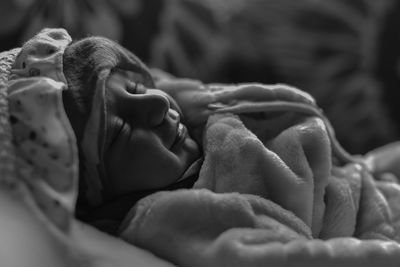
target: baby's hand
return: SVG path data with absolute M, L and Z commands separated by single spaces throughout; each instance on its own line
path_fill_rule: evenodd
M 176 102 L 180 108 L 183 114 L 183 121 L 187 126 L 192 127 L 197 127 L 205 124 L 210 114 L 212 114 L 213 110 L 209 108 L 209 105 L 215 102 L 215 96 L 210 91 L 206 89 L 204 84 L 196 80 L 186 79 L 174 79 L 172 80 L 162 80 L 157 83 L 157 88 L 169 94 Z

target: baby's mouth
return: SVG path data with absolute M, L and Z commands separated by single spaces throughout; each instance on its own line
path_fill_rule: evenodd
M 173 148 L 174 146 L 182 143 L 185 139 L 187 135 L 187 128 L 181 123 L 179 123 L 177 128 L 176 137 L 172 145 Z

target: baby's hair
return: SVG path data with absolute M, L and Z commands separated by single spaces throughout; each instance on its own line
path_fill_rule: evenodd
M 102 61 L 108 59 L 107 54 L 104 54 L 101 58 L 97 57 L 98 43 L 102 43 L 91 39 L 84 39 L 82 40 L 73 42 L 71 45 L 66 48 L 63 58 L 63 66 L 68 85 L 68 89 L 73 97 L 75 103 L 82 114 L 87 116 L 90 112 L 94 93 L 96 88 L 96 84 Z
M 152 79 L 146 66 L 133 54 L 112 40 L 100 37 L 91 37 L 75 41 L 66 48 L 64 53 L 63 60 L 64 74 L 66 77 L 69 89 L 75 104 L 85 118 L 90 112 L 97 81 L 102 75 L 107 75 L 116 68 L 138 72 L 144 75 L 146 79 L 152 83 Z
M 84 168 L 85 164 L 81 146 L 80 146 L 84 133 L 85 128 L 91 111 L 94 95 L 100 80 L 105 80 L 110 73 L 117 69 L 132 71 L 137 73 L 141 73 L 148 84 L 154 85 L 151 75 L 146 66 L 133 54 L 112 40 L 100 37 L 90 37 L 73 42 L 65 49 L 63 57 L 63 70 L 67 81 L 68 89 L 63 91 L 63 96 L 64 106 L 76 136 L 80 162 L 80 176 L 85 172 Z M 86 185 L 82 181 L 84 180 L 79 178 L 79 196 L 78 201 L 83 208 L 87 203 L 83 197 Z

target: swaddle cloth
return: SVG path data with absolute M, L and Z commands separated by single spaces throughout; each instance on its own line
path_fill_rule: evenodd
M 27 184 L 40 209 L 57 227 L 66 231 L 74 214 L 77 192 L 78 170 L 78 157 L 75 136 L 63 106 L 62 91 L 66 89 L 65 78 L 62 71 L 62 52 L 71 40 L 65 29 L 44 29 L 23 46 L 14 64 L 8 85 L 8 95 L 10 118 L 16 154 L 16 167 L 18 176 Z M 30 76 L 44 76 L 42 77 L 28 77 Z
M 10 117 L 17 157 L 17 169 L 20 177 L 30 186 L 34 196 L 45 214 L 59 227 L 66 228 L 70 218 L 74 213 L 77 190 L 78 168 L 78 161 L 75 138 L 62 104 L 61 92 L 66 85 L 47 78 L 27 78 L 12 82 L 9 86 L 9 97 Z
M 66 81 L 63 71 L 63 54 L 66 47 L 72 40 L 68 33 L 63 29 L 55 29 L 45 28 L 32 38 L 26 42 L 23 46 L 14 63 L 10 80 L 26 77 L 33 77 L 38 76 L 51 78 L 51 79 L 65 83 Z

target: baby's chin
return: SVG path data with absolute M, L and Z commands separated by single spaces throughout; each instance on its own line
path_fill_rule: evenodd
M 181 161 L 183 169 L 183 176 L 185 176 L 185 173 L 191 168 L 193 168 L 193 164 L 198 161 L 201 157 L 200 147 L 198 145 L 188 134 L 184 141 L 179 145 L 181 146 L 176 147 L 171 151 L 176 154 L 180 161 Z M 183 178 L 181 175 L 178 179 L 179 180 Z

